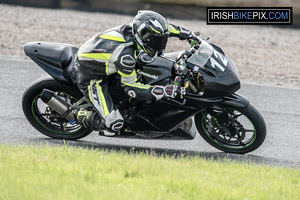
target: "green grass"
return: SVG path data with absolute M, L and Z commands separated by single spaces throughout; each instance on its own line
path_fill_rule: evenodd
M 183 157 L 179 158 L 165 157 L 143 154 L 130 154 L 69 147 L 34 146 L 10 146 L 0 145 L 0 199 L 109 199 L 140 199 L 144 200 L 149 199 L 157 200 L 174 199 L 252 199 L 300 199 L 300 170 L 249 164 L 244 164 L 228 161 L 215 161 L 194 157 Z

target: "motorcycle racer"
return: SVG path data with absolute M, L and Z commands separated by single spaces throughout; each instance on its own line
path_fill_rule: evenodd
M 182 91 L 183 89 L 175 85 L 169 85 L 163 86 L 157 85 L 151 86 L 138 82 L 135 67 L 137 63 L 146 63 L 150 61 L 145 59 L 147 55 L 154 59 L 157 56 L 161 55 L 164 51 L 169 37 L 176 37 L 182 40 L 188 40 L 191 44 L 198 43 L 197 34 L 179 26 L 169 24 L 165 18 L 156 12 L 150 11 L 139 11 L 131 24 L 121 25 L 103 32 L 98 33 L 81 46 L 77 55 L 77 59 L 74 65 L 74 73 L 78 86 L 81 91 L 89 100 L 98 112 L 95 112 L 82 108 L 73 112 L 79 122 L 86 128 L 99 130 L 104 127 L 102 134 L 106 136 L 114 136 L 123 126 L 124 122 L 123 118 L 118 109 L 116 109 L 110 96 L 108 90 L 108 81 L 107 77 L 112 74 L 117 73 L 121 76 L 121 85 L 124 90 L 130 97 L 143 100 L 152 99 L 159 100 L 164 97 L 175 98 L 177 91 Z

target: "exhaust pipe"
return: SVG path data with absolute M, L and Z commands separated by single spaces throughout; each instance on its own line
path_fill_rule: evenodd
M 53 92 L 52 91 L 47 89 L 43 89 L 41 96 L 41 100 L 48 105 L 59 114 L 63 117 L 67 119 L 69 121 L 74 121 L 74 117 L 71 109 L 70 110 L 70 105 L 59 97 Z

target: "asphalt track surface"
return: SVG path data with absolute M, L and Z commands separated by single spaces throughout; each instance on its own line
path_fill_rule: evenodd
M 205 142 L 198 133 L 194 140 L 177 141 L 128 139 L 110 138 L 99 136 L 97 132 L 93 132 L 88 136 L 80 140 L 74 141 L 66 141 L 71 145 L 81 147 L 90 147 L 102 149 L 113 149 L 129 151 L 153 151 L 157 154 L 167 154 L 171 155 L 181 153 L 188 155 L 195 155 L 215 159 L 219 159 L 230 158 L 230 159 L 244 162 L 253 161 L 260 164 L 266 164 L 300 168 L 300 108 L 299 104 L 300 100 L 300 90 L 296 89 L 248 84 L 243 84 L 239 93 L 247 97 L 250 101 L 261 113 L 266 121 L 267 129 L 267 136 L 265 141 L 261 147 L 253 152 L 243 155 L 228 154 L 217 150 Z M 29 144 L 33 144 L 37 145 L 46 143 L 56 145 L 65 143 L 63 141 L 51 139 L 43 135 L 34 129 L 27 121 L 22 111 L 21 103 L 22 95 L 26 87 L 37 78 L 48 75 L 32 61 L 0 59 L 0 79 L 1 83 L 0 92 L 1 96 L 0 101 L 0 124 L 0 143 L 5 144 L 25 145 Z

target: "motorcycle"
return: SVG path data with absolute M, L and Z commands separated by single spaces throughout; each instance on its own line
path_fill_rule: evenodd
M 204 140 L 219 150 L 231 153 L 248 153 L 258 148 L 263 142 L 266 136 L 266 127 L 263 117 L 249 102 L 246 98 L 236 93 L 240 88 L 240 83 L 236 66 L 220 47 L 199 36 L 200 43 L 188 50 L 163 54 L 154 59 L 148 58 L 148 62 L 136 66 L 138 79 L 145 84 L 156 85 L 162 85 L 173 84 L 175 79 L 176 83 L 185 88 L 185 93 L 179 94 L 174 98 L 164 98 L 158 101 L 154 100 L 138 100 L 128 96 L 121 87 L 120 77 L 117 73 L 109 76 L 109 91 L 114 103 L 124 118 L 124 127 L 115 137 L 149 139 L 163 139 L 190 140 L 195 138 L 196 132 L 191 131 L 193 124 Z M 93 131 L 85 128 L 78 123 L 72 114 L 72 110 L 80 108 L 94 109 L 92 105 L 79 90 L 72 72 L 78 48 L 68 44 L 43 42 L 29 42 L 24 47 L 25 53 L 44 70 L 48 73 L 51 77 L 42 77 L 30 85 L 24 92 L 22 100 L 22 108 L 27 119 L 33 127 L 43 134 L 52 138 L 74 140 L 85 137 Z

